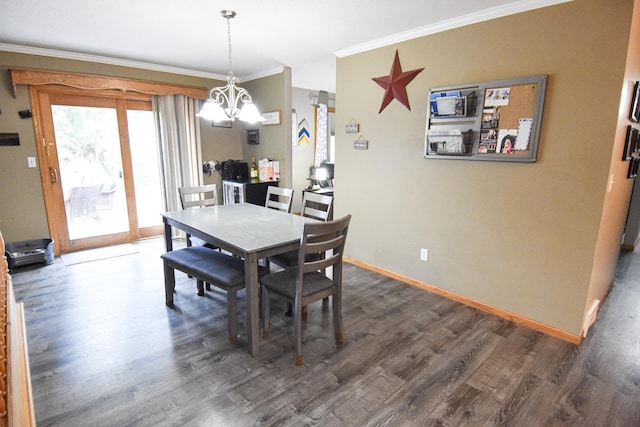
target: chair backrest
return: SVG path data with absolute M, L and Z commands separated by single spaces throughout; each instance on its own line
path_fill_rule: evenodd
M 306 191 L 303 196 L 302 209 L 301 215 L 305 217 L 326 221 L 330 218 L 333 205 L 333 196 L 328 195 L 324 195 Z
M 216 184 L 210 184 L 206 185 L 189 187 L 179 187 L 178 189 L 180 196 L 182 207 L 184 209 L 195 207 L 217 206 L 218 202 L 217 191 Z
M 92 215 L 96 214 L 98 201 L 102 190 L 103 184 L 99 184 L 95 185 L 71 187 L 68 203 L 69 208 L 69 213 L 72 218 L 87 215 Z
M 265 207 L 279 210 L 285 212 L 290 213 L 292 204 L 293 194 L 294 190 L 292 189 L 276 187 L 277 186 L 268 186 L 265 204 Z
M 334 221 L 305 223 L 298 256 L 299 276 L 299 286 L 301 286 L 303 274 L 326 269 L 333 266 L 333 275 L 334 283 L 340 283 L 341 279 L 341 271 L 343 252 L 351 216 L 350 214 L 342 218 Z M 322 257 L 313 256 L 319 254 L 326 255 Z

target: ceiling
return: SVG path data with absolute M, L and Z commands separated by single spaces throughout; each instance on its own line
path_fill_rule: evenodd
M 240 82 L 280 72 L 284 66 L 291 67 L 293 87 L 335 92 L 335 57 L 341 57 L 397 42 L 481 21 L 560 3 L 568 0 L 378 0 L 314 0 L 228 0 L 224 2 L 199 0 L 117 0 L 103 1 L 69 0 L 47 1 L 28 0 L 16 1 L 2 0 L 2 12 L 0 16 L 0 50 L 85 60 L 213 78 L 224 79 L 229 63 L 226 20 L 219 14 L 222 9 L 233 9 L 238 15 L 231 20 L 232 68 Z

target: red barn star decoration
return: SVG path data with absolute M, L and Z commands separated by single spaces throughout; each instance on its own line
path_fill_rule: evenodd
M 414 70 L 405 72 L 402 71 L 399 59 L 398 50 L 396 50 L 395 57 L 391 69 L 390 75 L 381 77 L 373 78 L 371 79 L 374 81 L 385 90 L 383 99 L 379 113 L 381 113 L 394 98 L 403 104 L 409 111 L 410 109 L 406 87 L 424 68 Z

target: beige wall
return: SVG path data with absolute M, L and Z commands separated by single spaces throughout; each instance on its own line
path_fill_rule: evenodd
M 64 71 L 123 77 L 203 87 L 219 86 L 222 82 L 208 79 L 116 66 L 0 51 L 0 132 L 19 132 L 21 145 L 17 147 L 0 147 L 0 227 L 6 242 L 44 238 L 51 236 L 48 229 L 40 179 L 39 169 L 27 168 L 27 157 L 37 157 L 32 119 L 19 119 L 17 111 L 31 109 L 27 86 L 17 86 L 17 98 L 13 98 L 9 68 L 16 67 Z M 201 121 L 202 148 L 203 160 L 219 160 L 251 158 L 252 153 L 245 153 L 246 139 L 242 125 L 235 123 L 233 129 L 213 128 L 207 121 Z M 281 74 L 267 77 L 243 84 L 252 94 L 260 109 L 290 111 L 290 95 L 288 103 L 285 98 L 290 90 L 290 71 L 286 70 Z M 286 158 L 282 143 L 284 130 L 290 135 L 290 117 L 287 125 L 273 126 L 266 132 L 261 131 L 260 149 L 268 156 Z M 204 178 L 206 182 L 220 182 L 218 173 Z M 267 101 L 261 96 L 272 97 Z M 270 145 L 277 147 L 271 150 Z
M 314 110 L 313 99 L 310 99 L 310 95 L 316 95 L 317 91 L 299 88 L 293 88 L 293 107 L 296 112 L 296 123 L 293 123 L 293 128 L 297 134 L 293 137 L 296 141 L 296 145 L 292 146 L 292 150 L 294 201 L 292 207 L 292 212 L 301 212 L 303 190 L 310 185 L 309 176 L 309 168 L 313 166 L 314 162 L 315 138 Z M 308 145 L 304 143 L 297 145 L 297 135 L 298 125 L 304 118 L 308 125 L 307 129 L 310 133 Z
M 201 145 L 203 161 L 217 161 L 222 162 L 230 159 L 237 160 L 243 159 L 243 152 L 242 147 L 244 135 L 243 134 L 242 125 L 238 122 L 233 122 L 231 128 L 214 127 L 208 122 L 201 120 L 200 124 L 202 147 Z M 221 175 L 214 170 L 210 176 L 205 174 L 203 177 L 205 184 L 217 184 L 219 203 L 223 202 Z
M 585 306 L 585 311 L 589 310 L 596 299 L 602 301 L 608 292 L 610 283 L 615 273 L 615 264 L 617 260 L 621 237 L 625 231 L 625 221 L 627 217 L 627 210 L 622 208 L 629 203 L 629 196 L 626 191 L 622 191 L 605 192 L 605 200 L 595 253 L 595 257 L 590 284 Z M 609 177 L 614 176 L 614 188 L 619 182 L 624 181 L 623 188 L 632 187 L 633 181 L 624 179 L 630 163 L 620 161 L 625 142 L 627 126 L 631 123 L 628 119 L 633 92 L 634 82 L 640 80 L 640 2 L 636 1 L 634 9 L 627 53 L 627 59 L 623 78 L 620 108 L 617 112 L 617 125 L 610 167 Z M 638 217 L 633 215 L 629 211 L 629 220 L 637 222 L 628 225 L 629 230 L 638 230 Z
M 290 163 L 286 161 L 292 151 L 283 142 L 286 138 L 290 138 L 290 117 L 287 124 L 284 112 L 288 108 L 290 112 L 290 99 L 287 107 L 286 90 L 287 84 L 290 88 L 290 72 L 287 68 L 281 73 L 248 82 L 241 82 L 239 86 L 247 88 L 260 112 L 275 111 L 281 111 L 282 124 L 278 125 L 263 126 L 259 124 L 251 125 L 237 121 L 233 123 L 231 128 L 214 127 L 205 121 L 201 121 L 202 155 L 203 161 L 216 160 L 220 162 L 231 159 L 250 161 L 254 156 L 257 164 L 259 159 L 267 157 L 280 160 L 281 169 L 290 168 Z M 219 202 L 222 203 L 222 181 L 219 173 L 214 172 L 211 176 L 204 175 L 204 183 L 217 183 L 219 190 Z M 247 144 L 246 129 L 258 129 L 260 143 L 256 145 Z M 286 171 L 280 176 L 284 186 L 284 178 L 287 174 Z
M 264 158 L 271 158 L 280 161 L 280 186 L 291 188 L 292 183 L 291 162 L 291 112 L 292 108 L 291 99 L 291 70 L 287 66 L 282 73 L 261 79 L 244 83 L 243 85 L 251 94 L 258 108 L 262 112 L 280 111 L 281 123 L 277 125 L 244 125 L 245 129 L 253 128 L 259 130 L 260 143 L 256 145 L 246 144 L 246 135 L 243 136 L 243 151 L 244 159 L 250 161 L 253 155 L 257 161 Z
M 620 93 L 629 88 L 625 68 L 633 1 L 582 0 L 477 24 L 339 59 L 337 73 L 336 137 L 337 153 L 336 215 L 353 214 L 346 255 L 376 266 L 576 335 L 580 333 L 589 287 L 608 288 L 612 281 L 632 181 L 626 179 L 626 165 L 615 161 L 613 189 L 615 200 L 604 206 L 612 156 L 618 159 Z M 434 87 L 536 75 L 549 74 L 537 162 L 532 164 L 423 159 L 422 155 L 428 89 Z M 383 92 L 371 79 L 388 74 L 397 48 L 403 71 L 426 67 L 408 86 L 411 112 L 395 100 L 378 115 Z M 591 282 L 596 250 L 604 207 L 611 212 L 603 225 L 617 244 L 606 243 L 596 284 Z M 351 146 L 358 135 L 344 133 L 344 127 L 352 118 L 360 124 L 360 133 L 370 142 L 368 151 L 353 150 Z M 429 262 L 419 261 L 420 248 L 429 248 Z

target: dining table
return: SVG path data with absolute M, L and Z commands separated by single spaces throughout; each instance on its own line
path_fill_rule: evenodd
M 163 214 L 165 249 L 169 251 L 173 250 L 173 228 L 181 230 L 227 252 L 244 259 L 246 298 L 246 324 L 248 351 L 253 356 L 259 355 L 259 298 L 258 261 L 265 258 L 298 249 L 303 231 L 303 227 L 306 222 L 315 222 L 316 220 L 298 215 L 287 213 L 248 203 L 241 203 L 165 212 Z M 165 293 L 173 291 L 165 281 Z

